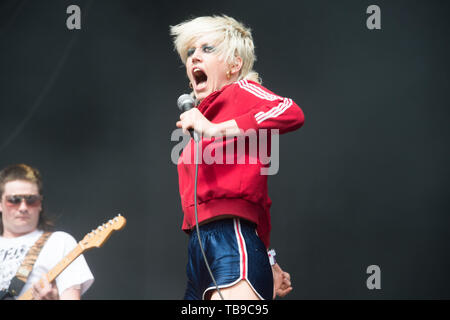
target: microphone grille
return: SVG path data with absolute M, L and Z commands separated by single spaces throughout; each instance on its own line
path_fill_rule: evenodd
M 184 112 L 193 107 L 195 102 L 193 98 L 192 98 L 190 94 L 183 94 L 178 98 L 177 103 L 179 109 Z

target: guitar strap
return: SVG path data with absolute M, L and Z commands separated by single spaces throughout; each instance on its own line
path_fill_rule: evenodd
M 34 244 L 29 250 L 21 265 L 18 269 L 16 275 L 12 279 L 9 287 L 7 291 L 0 291 L 0 300 L 12 299 L 20 293 L 28 278 L 30 274 L 42 248 L 52 233 L 50 232 L 44 232 L 41 236 Z

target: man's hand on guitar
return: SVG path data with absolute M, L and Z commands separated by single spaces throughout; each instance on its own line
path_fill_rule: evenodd
M 49 283 L 45 276 L 41 281 L 39 281 L 33 285 L 32 290 L 33 301 L 34 300 L 59 300 L 59 296 L 55 281 Z

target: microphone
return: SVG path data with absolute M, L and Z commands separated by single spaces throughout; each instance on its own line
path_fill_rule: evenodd
M 181 112 L 185 112 L 193 108 L 195 103 L 195 102 L 191 95 L 187 94 L 183 94 L 178 98 L 177 102 L 178 108 L 179 108 Z M 194 139 L 197 143 L 200 139 L 197 132 L 195 132 L 192 128 L 187 130 L 191 133 L 190 134 Z
M 177 102 L 178 108 L 183 112 L 187 111 L 193 108 L 195 102 L 191 95 L 187 94 L 183 94 L 178 98 Z

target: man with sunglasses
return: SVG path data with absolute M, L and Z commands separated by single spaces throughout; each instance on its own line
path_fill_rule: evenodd
M 39 171 L 25 164 L 18 164 L 9 166 L 0 171 L 0 210 L 1 214 L 0 223 L 0 290 L 6 292 L 29 250 L 44 232 L 51 231 L 53 224 L 44 213 L 43 208 L 42 181 Z M 53 232 L 43 246 L 36 260 L 33 268 L 25 284 L 16 298 L 32 287 L 33 299 L 55 300 L 60 299 L 80 299 L 82 294 L 90 287 L 94 279 L 85 259 L 82 255 L 66 268 L 52 283 L 48 283 L 43 276 L 49 271 L 73 249 L 78 244 L 72 236 L 64 232 Z M 41 278 L 44 278 L 43 284 L 38 283 Z

